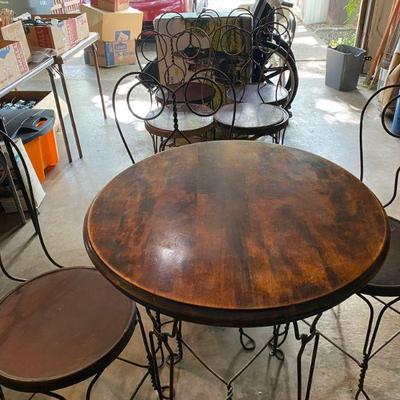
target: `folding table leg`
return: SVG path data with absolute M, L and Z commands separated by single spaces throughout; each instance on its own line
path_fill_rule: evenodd
M 71 164 L 72 158 L 68 139 L 64 122 L 61 108 L 58 95 L 56 84 L 54 78 L 53 72 L 49 69 L 47 69 L 49 75 L 53 93 L 56 105 L 57 112 L 60 123 L 64 141 L 65 147 L 67 154 L 68 160 Z
M 70 118 L 74 136 L 76 144 L 78 150 L 79 158 L 83 157 L 80 141 L 77 129 L 73 112 L 70 100 L 68 89 L 66 83 L 63 69 L 62 64 L 55 64 L 55 69 L 60 77 L 68 109 L 69 115 L 70 113 Z
M 101 100 L 102 107 L 104 119 L 106 120 L 107 116 L 105 104 L 104 97 L 101 80 L 99 66 L 98 61 L 97 48 L 95 43 L 94 43 L 90 46 L 92 51 L 95 65 L 96 74 L 99 92 Z

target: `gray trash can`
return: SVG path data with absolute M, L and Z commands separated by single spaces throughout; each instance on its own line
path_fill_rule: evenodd
M 359 76 L 361 72 L 366 52 L 362 49 L 352 46 L 344 45 L 340 45 L 335 48 L 328 47 L 327 51 L 326 70 L 325 82 L 327 86 L 343 91 L 348 91 L 356 89 L 357 87 Z

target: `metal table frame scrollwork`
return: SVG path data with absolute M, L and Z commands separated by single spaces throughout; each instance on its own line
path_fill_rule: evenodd
M 233 383 L 270 347 L 270 357 L 275 357 L 282 362 L 285 356 L 280 348 L 287 338 L 290 324 L 278 325 L 273 325 L 273 334 L 248 360 L 241 368 L 228 378 L 223 376 L 204 361 L 187 341 L 183 338 L 182 327 L 182 320 L 172 319 L 162 322 L 160 318 L 160 313 L 146 306 L 146 311 L 152 323 L 152 328 L 149 332 L 150 351 L 152 355 L 152 364 L 157 366 L 157 353 L 161 353 L 162 360 L 160 366 L 164 366 L 164 348 L 168 354 L 167 361 L 169 368 L 169 384 L 162 384 L 158 368 L 155 369 L 155 373 L 152 379 L 153 387 L 157 392 L 160 400 L 171 400 L 175 399 L 174 379 L 175 375 L 175 367 L 183 358 L 184 349 L 188 351 L 205 369 L 219 381 L 226 386 L 226 395 L 225 400 L 234 400 L 234 390 Z M 297 356 L 297 400 L 310 400 L 312 384 L 318 349 L 320 333 L 317 329 L 317 325 L 323 313 L 319 313 L 312 318 L 308 332 L 301 332 L 298 321 L 293 321 L 294 337 L 301 344 Z M 303 355 L 307 345 L 313 341 L 311 359 L 308 373 L 305 394 L 303 398 Z M 241 344 L 246 351 L 256 351 L 256 343 L 243 329 L 239 328 Z M 246 337 L 250 344 L 243 343 Z M 171 342 L 175 342 L 174 346 Z

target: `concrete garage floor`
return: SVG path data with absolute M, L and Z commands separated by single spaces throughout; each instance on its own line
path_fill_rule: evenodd
M 84 65 L 80 56 L 65 67 L 84 153 L 84 159 L 78 159 L 74 146 L 74 162 L 70 165 L 66 159 L 62 138 L 58 137 L 61 161 L 49 174 L 44 185 L 47 195 L 41 207 L 41 222 L 45 238 L 52 255 L 65 266 L 90 265 L 82 241 L 82 224 L 87 209 L 94 196 L 115 175 L 131 164 L 116 131 L 110 100 L 113 86 L 120 75 L 135 68 L 129 67 L 101 70 L 107 102 L 109 119 L 105 122 L 102 116 L 93 68 Z M 300 78 L 300 88 L 293 106 L 293 115 L 286 137 L 286 145 L 310 151 L 332 160 L 357 175 L 359 170 L 357 139 L 360 110 L 371 92 L 360 90 L 349 93 L 339 92 L 324 86 L 324 61 L 309 61 L 324 59 L 325 50 L 317 38 L 300 27 L 295 46 Z M 264 399 L 287 400 L 296 398 L 296 357 L 298 345 L 291 332 L 283 348 L 286 357 L 283 363 L 264 354 L 235 384 L 235 398 L 245 400 Z M 184 323 L 184 336 L 212 366 L 225 376 L 231 375 L 252 355 L 241 350 L 237 329 L 213 328 Z M 366 122 L 366 135 L 367 183 L 381 199 L 386 200 L 391 192 L 393 171 L 398 166 L 400 143 L 384 134 L 380 126 L 378 113 L 373 106 Z M 325 341 L 321 340 L 317 362 L 312 398 L 322 400 L 349 400 L 354 398 L 358 377 L 358 367 Z M 319 327 L 348 350 L 360 357 L 367 318 L 366 306 L 355 296 L 333 310 L 326 312 Z M 37 240 L 31 240 L 33 227 L 29 224 L 4 236 L 0 246 L 5 264 L 15 274 L 31 277 L 52 268 L 44 256 Z M 225 388 L 199 365 L 187 352 L 184 359 L 176 369 L 177 399 L 225 399 Z M 367 379 L 367 388 L 371 398 L 376 400 L 399 399 L 398 381 L 400 370 L 398 362 L 399 341 L 395 341 L 373 361 Z M 92 399 L 127 399 L 144 372 L 116 361 L 106 371 L 95 387 Z M 152 154 L 151 140 L 140 123 L 135 123 L 130 138 L 136 159 L 140 160 Z M 123 354 L 135 360 L 144 360 L 144 353 L 138 331 Z M 380 344 L 383 336 L 392 334 L 400 325 L 396 316 L 388 313 L 381 331 Z M 71 400 L 83 400 L 87 382 L 59 392 Z M 48 76 L 44 74 L 22 88 L 42 90 L 49 88 Z M 271 334 L 271 328 L 248 330 L 256 338 L 259 347 Z M 136 399 L 156 399 L 148 379 Z M 29 395 L 6 390 L 8 400 L 28 399 Z M 1 295 L 6 294 L 14 285 L 1 275 Z M 390 214 L 399 217 L 398 202 L 389 209 Z M 37 394 L 36 399 L 47 398 Z

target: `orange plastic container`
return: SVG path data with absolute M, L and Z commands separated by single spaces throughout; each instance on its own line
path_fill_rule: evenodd
M 47 134 L 38 137 L 23 145 L 24 146 L 33 166 L 41 183 L 45 180 L 45 171 L 50 168 L 55 166 L 59 160 L 59 155 L 54 130 L 50 130 Z

